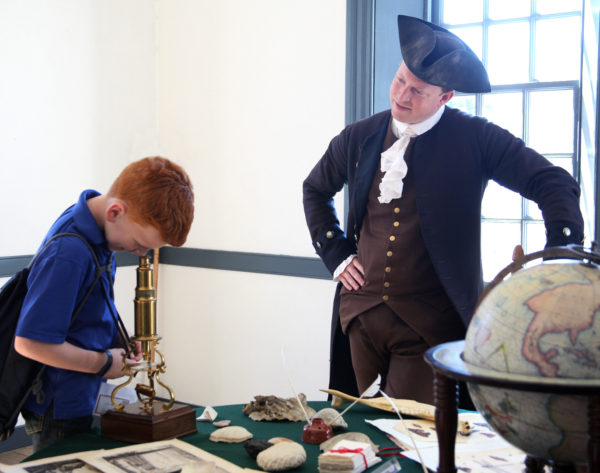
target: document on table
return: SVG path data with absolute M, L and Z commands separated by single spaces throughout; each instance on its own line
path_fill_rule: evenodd
M 481 415 L 477 413 L 460 414 L 461 420 L 468 420 L 472 429 L 471 435 L 465 436 L 457 434 L 455 450 L 455 464 L 462 472 L 522 473 L 525 457 L 525 453 L 507 442 L 493 430 Z M 365 420 L 387 434 L 400 446 L 406 450 L 402 454 L 418 462 L 419 457 L 415 449 L 414 442 L 418 448 L 426 467 L 432 470 L 437 470 L 439 459 L 438 441 L 434 421 L 415 419 L 405 419 L 403 424 L 399 419 L 387 419 Z M 411 436 L 406 430 L 410 430 Z

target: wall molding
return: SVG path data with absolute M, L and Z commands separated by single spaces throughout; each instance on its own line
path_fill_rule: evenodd
M 307 278 L 331 280 L 331 276 L 320 259 L 316 258 L 257 253 L 186 248 L 165 247 L 160 250 L 160 263 L 180 266 L 268 274 Z M 33 255 L 22 255 L 20 256 L 0 257 L 0 277 L 10 277 L 21 269 L 29 264 Z M 138 266 L 139 258 L 129 253 L 116 253 L 117 267 Z

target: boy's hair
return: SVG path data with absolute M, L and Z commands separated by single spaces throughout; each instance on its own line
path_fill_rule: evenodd
M 148 157 L 132 163 L 125 168 L 116 179 L 109 190 L 108 195 L 122 200 L 127 204 L 129 219 L 143 226 L 150 225 L 157 229 L 164 240 L 171 245 L 177 247 L 183 245 L 187 237 L 194 215 L 194 198 L 192 185 L 188 175 L 181 167 L 165 158 L 158 157 Z

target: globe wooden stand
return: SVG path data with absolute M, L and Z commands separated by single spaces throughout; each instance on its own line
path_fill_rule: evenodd
M 507 379 L 501 374 L 483 370 L 475 372 L 466 366 L 461 357 L 464 350 L 464 340 L 439 345 L 428 350 L 424 358 L 434 371 L 434 389 L 435 419 L 439 448 L 439 460 L 438 473 L 456 473 L 455 458 L 455 443 L 458 420 L 458 381 L 523 391 L 541 392 L 552 394 L 566 394 L 586 396 L 589 398 L 588 411 L 588 473 L 600 473 L 600 380 L 577 380 L 540 378 L 539 380 L 526 379 Z M 542 473 L 545 465 L 551 466 L 553 473 L 575 472 L 574 464 L 536 458 L 528 454 L 525 461 L 525 473 Z

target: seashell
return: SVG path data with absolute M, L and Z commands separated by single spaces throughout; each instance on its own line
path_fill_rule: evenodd
M 282 398 L 275 396 L 255 396 L 254 400 L 244 406 L 241 410 L 254 421 L 273 420 L 306 421 L 305 412 L 309 418 L 314 415 L 315 410 L 308 406 L 306 400 L 306 396 L 301 392 L 298 397 L 304 409 L 300 408 L 298 401 L 295 397 L 291 398 Z
M 253 437 L 253 436 L 248 430 L 243 427 L 239 426 L 229 426 L 227 427 L 220 428 L 214 431 L 210 434 L 209 439 L 214 442 L 235 443 L 240 443 Z
M 376 452 L 379 450 L 379 446 L 375 445 L 366 434 L 358 432 L 345 432 L 347 433 L 339 434 L 320 444 L 320 451 L 326 452 L 334 448 L 337 443 L 342 440 L 348 440 L 361 442 L 366 443 L 370 443 L 374 452 Z
M 306 460 L 306 452 L 303 446 L 295 442 L 289 442 L 285 441 L 274 445 L 259 453 L 256 460 L 259 467 L 265 471 L 274 472 L 289 470 L 296 468 L 304 464 Z
M 342 416 L 340 416 L 338 411 L 332 408 L 324 408 L 317 412 L 311 419 L 311 420 L 317 417 L 323 419 L 324 423 L 334 428 L 347 428 L 348 426 Z
M 267 440 L 273 444 L 281 443 L 282 442 L 294 442 L 290 439 L 285 437 L 274 437 Z
M 213 425 L 219 428 L 229 426 L 231 422 L 231 420 L 219 420 L 221 421 L 217 421 L 213 422 Z

